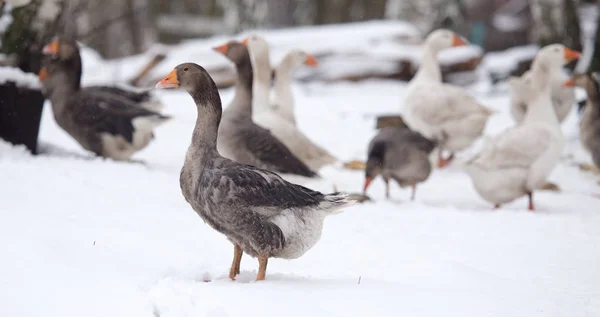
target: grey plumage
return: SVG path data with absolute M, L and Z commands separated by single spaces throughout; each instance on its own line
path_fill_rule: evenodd
M 293 154 L 283 143 L 270 133 L 270 131 L 259 126 L 252 121 L 252 66 L 249 52 L 245 46 L 239 43 L 232 44 L 228 51 L 224 53 L 236 66 L 237 75 L 234 99 L 224 112 L 219 132 L 219 151 L 226 157 L 238 162 L 264 168 L 278 173 L 293 174 L 309 177 L 316 177 L 318 175 Z
M 387 127 L 379 130 L 378 134 L 373 138 L 369 144 L 365 175 L 365 183 L 364 192 L 368 187 L 370 182 L 381 174 L 386 184 L 386 196 L 389 197 L 389 180 L 393 179 L 402 187 L 409 186 L 413 186 L 413 198 L 416 184 L 425 181 L 429 176 L 431 172 L 431 164 L 429 160 L 429 156 L 436 146 L 436 142 L 428 139 L 424 137 L 419 133 L 403 127 Z
M 251 256 L 264 259 L 269 257 L 296 258 L 302 255 L 316 243 L 320 236 L 324 218 L 338 209 L 350 204 L 346 195 L 337 193 L 326 195 L 286 181 L 276 174 L 265 169 L 236 162 L 221 156 L 216 147 L 217 140 L 221 137 L 219 127 L 221 116 L 221 101 L 214 81 L 201 66 L 191 63 L 185 63 L 174 68 L 176 73 L 165 78 L 177 77 L 177 84 L 159 83 L 157 87 L 180 87 L 188 91 L 194 100 L 198 110 L 198 115 L 192 138 L 180 176 L 180 187 L 186 200 L 204 221 L 214 229 L 225 235 L 235 245 Z M 231 279 L 236 275 L 236 268 L 232 264 Z
M 600 84 L 598 81 L 597 75 L 592 73 L 586 73 L 573 76 L 574 84 L 585 89 L 587 94 L 586 104 L 583 110 L 582 118 L 580 124 L 580 128 L 579 137 L 585 149 L 590 152 L 594 165 L 598 168 L 600 168 Z

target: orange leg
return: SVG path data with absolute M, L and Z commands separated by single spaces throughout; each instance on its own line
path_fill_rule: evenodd
M 529 201 L 529 205 L 528 208 L 530 211 L 534 211 L 535 210 L 533 202 L 533 194 L 534 193 L 530 192 L 528 194 Z
M 269 255 L 267 254 L 261 254 L 258 256 L 259 266 L 259 270 L 256 279 L 257 281 L 261 280 L 265 280 L 266 275 L 266 271 Z
M 243 253 L 242 249 L 237 245 L 234 245 L 234 256 L 232 264 L 230 269 L 229 278 L 233 280 L 235 280 L 236 275 L 240 274 L 240 268 L 241 260 Z

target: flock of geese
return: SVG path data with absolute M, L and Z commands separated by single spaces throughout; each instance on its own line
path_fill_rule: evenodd
M 317 171 L 323 166 L 337 162 L 337 158 L 305 136 L 296 126 L 291 81 L 293 69 L 302 65 L 317 66 L 317 60 L 301 50 L 291 50 L 275 70 L 275 95 L 271 96 L 271 73 L 268 44 L 261 36 L 252 35 L 241 41 L 231 41 L 212 49 L 232 61 L 237 71 L 234 98 L 223 112 L 220 95 L 212 78 L 202 66 L 191 62 L 178 65 L 157 84 L 156 88 L 186 90 L 197 107 L 197 118 L 180 177 L 180 187 L 185 200 L 210 227 L 225 235 L 234 246 L 234 256 L 228 277 L 234 280 L 240 272 L 240 263 L 243 253 L 259 259 L 258 281 L 265 279 L 268 258 L 294 259 L 301 256 L 316 244 L 321 235 L 324 219 L 357 201 L 353 195 L 338 192 L 326 194 L 286 181 L 279 174 L 318 177 Z M 534 60 L 530 71 L 519 78 L 510 78 L 512 111 L 517 124 L 499 135 L 487 139 L 481 151 L 465 165 L 477 191 L 483 198 L 497 206 L 527 195 L 530 199 L 529 209 L 534 210 L 532 192 L 542 184 L 559 160 L 564 141 L 559 124 L 569 111 L 574 101 L 572 85 L 583 86 L 588 92 L 588 100 L 581 128 L 581 139 L 593 156 L 596 164 L 600 164 L 600 114 L 598 84 L 589 74 L 581 74 L 570 79 L 562 78 L 561 69 L 566 63 L 579 57 L 579 53 L 554 43 L 541 49 Z M 494 113 L 461 88 L 442 82 L 436 55 L 443 49 L 467 44 L 450 30 L 439 29 L 431 33 L 424 42 L 420 68 L 407 87 L 402 115 L 408 127 L 383 127 L 369 144 L 365 173 L 364 192 L 375 177 L 381 175 L 387 185 L 392 178 L 401 186 L 412 186 L 414 199 L 417 184 L 426 180 L 432 172 L 432 157 L 440 168 L 451 164 L 455 154 L 466 149 L 481 136 L 488 120 Z M 42 49 L 45 58 L 39 77 L 45 96 L 51 101 L 55 122 L 84 148 L 101 157 L 129 161 L 134 153 L 146 147 L 154 137 L 153 130 L 171 118 L 160 113 L 163 105 L 146 92 L 134 92 L 115 87 L 97 86 L 81 87 L 82 62 L 77 42 L 58 37 Z

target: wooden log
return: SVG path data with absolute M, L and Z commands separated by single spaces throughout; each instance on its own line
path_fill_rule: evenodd
M 133 86 L 139 87 L 140 83 L 151 71 L 153 69 L 161 62 L 166 58 L 166 55 L 162 54 L 156 54 L 140 71 L 134 78 L 129 81 L 129 84 Z
M 400 115 L 381 115 L 383 116 L 378 116 L 376 119 L 376 129 L 381 129 L 387 127 L 401 127 L 406 128 L 407 126 L 406 124 Z

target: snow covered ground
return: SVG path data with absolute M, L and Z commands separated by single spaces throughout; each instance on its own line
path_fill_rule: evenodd
M 0 255 L 0 316 L 78 317 L 82 316 L 173 317 L 196 316 L 219 317 L 242 316 L 395 316 L 452 317 L 509 316 L 600 317 L 600 200 L 591 196 L 600 192 L 593 175 L 581 171 L 573 164 L 589 160 L 577 144 L 577 118 L 575 110 L 562 126 L 569 143 L 562 162 L 549 179 L 561 186 L 562 192 L 536 192 L 537 212 L 526 212 L 526 199 L 520 199 L 495 211 L 477 195 L 460 165 L 479 147 L 479 142 L 448 169 L 435 171 L 427 182 L 418 188 L 416 201 L 409 202 L 410 192 L 392 186 L 392 201 L 385 201 L 382 181 L 375 180 L 368 193 L 376 201 L 358 205 L 326 220 L 322 240 L 304 256 L 294 261 L 271 259 L 265 282 L 254 282 L 258 261 L 246 256 L 242 259 L 241 276 L 236 282 L 226 278 L 234 249 L 225 238 L 208 227 L 186 203 L 179 190 L 179 174 L 195 120 L 195 109 L 190 97 L 179 91 L 158 91 L 174 120 L 157 129 L 155 142 L 135 157 L 146 161 L 148 166 L 92 158 L 55 124 L 47 102 L 40 134 L 42 145 L 48 154 L 32 157 L 23 149 L 0 141 Z M 375 133 L 375 115 L 400 112 L 405 84 L 393 81 L 368 81 L 359 83 L 295 84 L 298 124 L 305 133 L 343 160 L 365 159 L 366 145 Z M 468 88 L 481 102 L 499 111 L 489 122 L 485 134 L 494 135 L 511 125 L 506 87 L 503 83 L 493 90 L 484 82 Z M 338 190 L 360 192 L 364 173 L 329 166 L 320 171 L 324 179 L 303 184 L 324 191 Z M 87 79 L 109 82 L 112 73 L 84 73 Z M 232 99 L 233 89 L 221 90 L 224 106 Z M 164 66 L 167 71 L 183 59 Z

